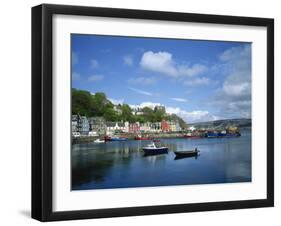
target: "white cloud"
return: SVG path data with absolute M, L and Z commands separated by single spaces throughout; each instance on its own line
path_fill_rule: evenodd
M 155 83 L 156 81 L 157 80 L 153 77 L 135 77 L 137 78 L 132 78 L 128 80 L 128 83 L 131 84 L 136 85 L 134 84 L 141 85 L 150 85 Z
M 200 77 L 202 78 L 196 78 L 185 81 L 184 84 L 190 86 L 195 86 L 206 85 L 210 84 L 210 80 L 211 81 L 209 78 L 205 77 Z
M 90 64 L 93 69 L 94 67 L 94 69 L 99 67 L 99 64 L 97 60 L 93 59 L 91 59 Z
M 124 99 L 118 99 L 108 98 L 110 102 L 111 101 L 114 105 L 118 105 L 121 104 L 121 106 L 124 102 Z
M 187 99 L 181 98 L 169 98 L 172 100 L 179 102 L 187 102 Z
M 243 46 L 231 48 L 223 52 L 219 57 L 220 60 L 230 68 L 226 77 L 226 78 L 211 104 L 219 108 L 221 112 L 221 114 L 226 115 L 229 117 L 240 117 L 251 118 L 251 71 L 251 44 L 246 44 Z
M 173 63 L 174 65 L 172 58 L 172 54 L 171 54 L 167 52 L 161 52 L 155 53 L 151 51 L 148 51 L 143 54 L 140 64 L 142 68 L 146 69 L 151 71 L 158 72 L 166 74 L 170 76 L 177 76 L 177 71 L 174 66 Z
M 179 74 L 190 76 L 190 77 L 195 76 L 199 74 L 201 74 L 205 72 L 206 70 L 207 72 L 207 67 L 203 65 L 199 64 L 194 64 L 194 65 L 190 67 L 184 66 L 186 65 L 179 66 L 178 70 L 179 72 Z
M 133 60 L 132 56 L 126 55 L 128 56 L 124 56 L 123 59 L 125 65 L 132 66 L 133 64 Z
M 212 121 L 220 119 L 217 116 L 213 115 L 207 111 L 203 111 L 199 110 L 195 111 L 188 111 L 182 110 L 179 108 L 170 107 L 166 107 L 166 112 L 170 114 L 175 114 L 179 116 L 188 123 L 201 122 Z
M 147 95 L 148 96 L 152 96 L 152 93 L 139 89 L 134 88 L 130 87 L 129 88 L 129 89 L 139 94 Z
M 81 76 L 80 74 L 76 72 L 72 72 L 72 80 L 76 81 L 79 80 L 80 80 Z
M 243 96 L 249 94 L 250 90 L 251 90 L 250 83 L 248 82 L 246 82 L 238 84 L 232 84 L 228 82 L 225 82 L 223 85 L 223 90 L 227 95 L 232 96 Z
M 88 77 L 88 81 L 92 82 L 99 81 L 100 81 L 104 79 L 104 76 L 102 75 L 93 75 Z
M 144 69 L 150 71 L 156 72 L 167 75 L 172 77 L 187 76 L 195 76 L 199 74 L 201 74 L 207 70 L 207 67 L 203 65 L 199 64 L 195 64 L 191 66 L 187 65 L 183 65 L 175 64 L 177 63 L 173 60 L 173 56 L 171 53 L 167 52 L 156 52 L 148 51 L 144 53 L 143 54 L 140 62 L 140 66 Z

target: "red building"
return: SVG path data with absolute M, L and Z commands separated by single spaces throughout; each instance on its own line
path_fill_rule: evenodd
M 140 127 L 139 123 L 130 123 L 129 126 L 129 133 L 139 133 L 140 131 Z
M 164 132 L 169 132 L 170 131 L 170 127 L 168 122 L 164 120 L 162 120 L 161 125 L 161 130 Z

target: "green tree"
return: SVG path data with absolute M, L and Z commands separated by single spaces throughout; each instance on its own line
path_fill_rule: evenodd
M 131 122 L 133 118 L 132 110 L 129 105 L 125 104 L 124 103 L 121 107 L 121 112 L 122 110 L 121 117 L 123 121 L 127 121 Z
M 181 118 L 175 114 L 167 115 L 164 108 L 158 107 L 153 108 L 145 107 L 140 110 L 144 113 L 141 115 L 133 115 L 132 110 L 128 104 L 114 106 L 114 104 L 109 101 L 104 93 L 98 92 L 94 94 L 84 90 L 78 90 L 74 88 L 72 90 L 72 114 L 77 114 L 84 115 L 88 117 L 95 116 L 102 116 L 108 121 L 121 121 L 138 122 L 142 123 L 147 122 L 159 122 L 164 119 L 169 120 L 178 121 L 182 128 L 186 128 L 187 126 L 186 122 Z M 121 115 L 114 109 L 115 107 L 121 110 Z
M 145 116 L 139 115 L 135 115 L 133 116 L 131 121 L 134 122 L 138 122 L 142 123 L 146 122 L 145 118 L 143 117 Z
M 166 113 L 164 108 L 160 108 L 156 107 L 154 109 L 154 117 L 155 121 L 159 122 L 163 120 L 165 116 Z
M 119 120 L 119 117 L 115 110 L 112 108 L 107 108 L 104 110 L 104 114 L 103 115 L 106 121 L 111 121 L 115 122 Z
M 146 122 L 148 121 L 152 122 L 156 122 L 156 118 L 154 114 L 154 112 L 151 108 L 147 107 L 145 107 L 142 109 L 143 115 L 143 116 Z
M 186 122 L 180 117 L 175 114 L 173 114 L 165 116 L 165 119 L 168 120 L 173 121 L 177 121 L 182 129 L 187 129 L 187 127 L 188 127 Z
M 81 90 L 72 89 L 72 114 L 79 114 L 89 116 L 91 115 L 91 93 L 87 91 Z
M 109 103 L 109 101 L 107 99 L 105 94 L 103 93 L 98 92 L 94 94 L 96 95 L 92 95 L 91 108 L 92 114 L 95 116 L 102 116 L 104 114 L 105 106 L 105 105 Z

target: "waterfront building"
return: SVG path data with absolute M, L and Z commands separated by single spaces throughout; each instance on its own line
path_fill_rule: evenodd
M 127 120 L 124 124 L 124 131 L 125 133 L 129 133 L 129 124 L 130 124 Z
M 125 132 L 126 127 L 125 129 L 125 123 L 123 122 L 118 122 L 118 124 L 117 122 L 115 126 L 116 130 L 116 131 L 121 132 Z
M 129 133 L 139 133 L 140 131 L 140 126 L 139 122 L 135 122 L 137 123 L 130 123 L 129 126 Z
M 106 134 L 108 135 L 112 135 L 118 132 L 120 133 L 121 132 L 125 132 L 126 130 L 126 126 L 125 124 L 127 123 L 119 122 L 106 122 L 107 129 L 106 130 Z
M 178 121 L 175 121 L 171 120 L 173 121 L 168 121 L 169 129 L 169 131 L 173 132 L 177 132 L 181 131 L 181 129 L 180 125 Z
M 78 132 L 79 131 L 78 126 L 78 115 L 72 115 L 72 123 L 71 121 L 72 129 L 72 133 Z
M 169 132 L 170 131 L 170 127 L 168 122 L 164 120 L 162 120 L 161 123 L 161 128 L 162 132 Z
M 106 122 L 106 134 L 109 135 L 113 135 L 115 132 L 115 122 Z
M 89 124 L 88 120 L 86 116 L 77 116 L 79 117 L 78 124 L 78 128 L 81 135 L 85 135 L 87 136 L 89 132 Z
M 177 130 L 176 126 L 176 122 L 174 121 L 167 121 L 167 122 L 169 126 L 169 131 L 174 132 L 178 131 Z
M 161 122 L 153 122 L 155 123 L 151 123 L 150 126 L 150 132 L 157 133 L 161 132 Z
M 144 133 L 151 132 L 151 123 L 150 122 L 146 122 L 144 123 L 140 123 L 140 132 Z
M 89 123 L 89 130 L 93 132 L 95 132 L 100 135 L 104 135 L 106 132 L 106 128 L 107 128 L 105 120 L 103 117 L 91 117 L 88 119 Z
M 180 126 L 179 122 L 177 120 L 175 125 L 176 127 L 176 131 L 178 132 L 182 130 L 182 128 Z

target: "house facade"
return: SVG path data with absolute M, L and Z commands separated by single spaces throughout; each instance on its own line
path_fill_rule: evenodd
M 106 124 L 105 119 L 102 117 L 91 117 L 88 119 L 89 123 L 89 129 L 91 132 L 95 132 L 100 135 L 104 135 L 106 132 L 107 127 Z
M 182 127 L 181 129 L 179 122 L 177 120 L 175 127 L 176 125 L 176 132 L 182 131 Z
M 80 135 L 80 116 L 78 115 L 72 115 L 71 125 L 72 135 L 74 137 L 79 137 Z
M 158 133 L 162 131 L 161 128 L 161 122 L 154 122 L 150 124 L 150 132 Z
M 86 116 L 79 116 L 78 126 L 80 134 L 83 135 L 87 136 L 89 133 L 89 122 Z
M 128 121 L 124 122 L 106 122 L 103 117 L 89 117 L 77 115 L 72 115 L 71 128 L 72 126 L 72 136 L 90 136 L 113 135 L 117 133 L 129 133 L 133 134 L 144 133 L 149 133 L 172 132 L 178 132 L 182 130 L 180 126 L 178 121 L 173 121 L 163 120 L 160 122 L 147 122 L 141 123 L 137 122 L 129 123 Z
M 140 132 L 145 133 L 152 131 L 151 130 L 151 123 L 150 122 L 146 122 L 144 123 L 140 123 Z
M 140 126 L 139 122 L 135 122 L 137 123 L 130 123 L 129 126 L 129 133 L 139 133 L 140 131 Z
M 169 132 L 170 130 L 170 126 L 168 121 L 164 120 L 162 120 L 161 123 L 161 130 L 164 132 Z
M 72 127 L 72 133 L 78 132 L 79 131 L 78 126 L 78 117 L 79 119 L 78 115 L 72 115 L 72 119 L 71 123 Z
M 106 134 L 108 135 L 112 135 L 116 133 L 117 132 L 125 132 L 129 130 L 128 127 L 129 129 L 128 123 L 124 122 L 126 123 L 120 122 L 106 122 Z

